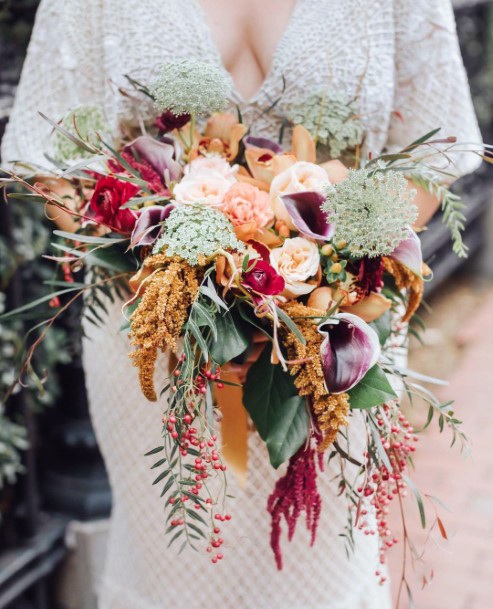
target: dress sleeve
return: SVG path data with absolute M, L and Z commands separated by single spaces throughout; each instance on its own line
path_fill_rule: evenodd
M 63 117 L 70 108 L 82 103 L 102 103 L 104 91 L 104 76 L 101 65 L 102 32 L 99 11 L 100 0 L 41 0 L 11 114 L 2 143 L 1 154 L 3 167 L 9 167 L 13 161 L 19 160 L 46 166 L 47 162 L 44 156 L 52 126 L 39 115 L 39 111 L 56 121 Z
M 390 123 L 387 147 L 391 152 L 400 149 L 434 129 L 440 127 L 439 137 L 455 136 L 459 142 L 477 145 L 473 147 L 477 150 L 482 141 L 472 102 L 467 78 L 460 51 L 451 0 L 395 0 L 395 49 L 396 71 L 394 110 Z M 481 163 L 480 157 L 470 152 L 454 152 L 452 156 L 453 165 L 446 168 L 458 178 L 475 170 Z M 440 159 L 439 165 L 443 166 L 445 159 Z

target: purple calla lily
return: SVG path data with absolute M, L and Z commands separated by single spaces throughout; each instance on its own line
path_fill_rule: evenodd
M 307 191 L 284 195 L 281 197 L 282 201 L 294 224 L 299 231 L 304 235 L 317 240 L 326 241 L 333 237 L 335 230 L 334 224 L 328 223 L 326 213 L 320 208 L 326 198 L 321 194 L 314 191 Z
M 153 244 L 159 236 L 163 228 L 161 223 L 165 221 L 174 207 L 171 203 L 164 206 L 155 205 L 143 208 L 139 215 L 134 227 L 131 238 L 132 247 L 139 246 L 149 246 Z
M 418 276 L 421 277 L 422 273 L 422 253 L 420 240 L 417 234 L 409 227 L 408 233 L 408 237 L 401 242 L 390 255 L 390 257 L 401 263 Z
M 346 392 L 360 382 L 366 374 L 377 362 L 380 356 L 381 349 L 377 333 L 365 322 L 360 317 L 347 313 L 339 313 L 319 326 L 318 330 L 324 337 L 321 347 L 322 364 L 326 386 L 328 391 L 335 394 Z
M 177 181 L 182 176 L 182 170 L 180 165 L 175 159 L 175 148 L 171 138 L 164 138 L 160 141 L 148 136 L 140 136 L 125 147 L 125 151 L 136 153 L 141 158 L 148 163 L 155 170 L 166 185 L 173 181 Z
M 244 145 L 246 149 L 255 148 L 259 148 L 268 149 L 275 154 L 283 154 L 283 149 L 280 145 L 273 141 L 269 139 L 261 137 L 247 136 L 242 139 Z

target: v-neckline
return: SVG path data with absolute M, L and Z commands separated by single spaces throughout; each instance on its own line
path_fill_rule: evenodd
M 271 59 L 270 66 L 265 77 L 257 90 L 253 95 L 246 99 L 240 91 L 230 71 L 227 69 L 218 46 L 215 41 L 212 30 L 209 24 L 206 12 L 200 0 L 191 0 L 197 11 L 201 22 L 202 21 L 207 42 L 219 68 L 227 74 L 231 79 L 233 93 L 241 105 L 247 106 L 253 104 L 264 92 L 272 79 L 283 48 L 285 47 L 291 31 L 296 24 L 297 14 L 300 9 L 303 0 L 296 0 L 296 1 L 286 25 L 280 37 L 277 42 Z

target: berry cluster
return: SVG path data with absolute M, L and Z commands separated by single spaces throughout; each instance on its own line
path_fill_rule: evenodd
M 377 425 L 381 431 L 382 444 L 391 466 L 390 470 L 382 462 L 377 468 L 368 453 L 367 456 L 371 468 L 364 484 L 356 489 L 366 506 L 359 510 L 359 520 L 357 528 L 367 535 L 378 535 L 381 541 L 380 550 L 380 562 L 383 566 L 386 562 L 386 552 L 400 541 L 393 534 L 388 522 L 389 505 L 397 497 L 401 499 L 407 496 L 406 485 L 403 479 L 403 474 L 407 466 L 409 457 L 416 449 L 415 445 L 418 440 L 410 423 L 402 413 L 394 407 L 394 413 L 387 404 L 376 416 Z M 382 585 L 387 578 L 377 569 L 376 575 Z M 376 515 L 376 530 L 374 520 L 366 518 L 371 513 Z
M 173 517 L 170 523 L 171 527 L 190 527 L 196 532 L 198 523 L 208 524 L 198 513 L 201 510 L 208 512 L 211 521 L 207 552 L 213 554 L 210 560 L 215 564 L 223 558 L 223 554 L 216 551 L 224 544 L 223 539 L 219 537 L 220 531 L 216 521 L 231 521 L 231 514 L 224 514 L 217 510 L 218 499 L 214 498 L 207 484 L 208 479 L 226 471 L 227 467 L 221 460 L 217 444 L 218 439 L 216 435 L 211 435 L 201 426 L 192 424 L 199 419 L 189 412 L 181 417 L 173 413 L 163 419 L 164 430 L 180 453 L 180 473 L 177 477 L 177 488 L 168 499 Z M 220 390 L 224 384 L 217 382 L 220 377 L 220 370 L 211 371 L 203 369 L 194 379 L 193 393 L 199 397 L 207 393 L 207 384 L 214 381 Z M 195 508 L 197 514 L 187 507 L 188 501 Z M 180 367 L 173 373 L 177 378 L 180 374 Z M 188 521 L 187 516 L 197 521 L 195 524 Z M 196 404 L 190 401 L 189 408 L 195 408 Z M 179 367 L 184 361 L 184 355 L 179 360 Z

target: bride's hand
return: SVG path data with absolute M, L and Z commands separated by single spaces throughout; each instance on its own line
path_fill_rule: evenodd
M 245 383 L 247 374 L 250 368 L 258 359 L 265 346 L 266 342 L 269 340 L 266 335 L 259 331 L 255 331 L 253 338 L 253 348 L 251 352 L 244 363 L 240 364 L 232 363 L 229 364 L 229 369 L 238 374 L 239 380 L 243 385 Z

